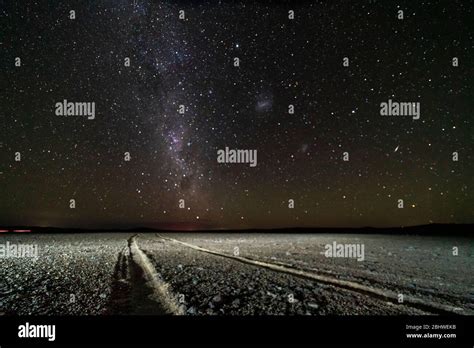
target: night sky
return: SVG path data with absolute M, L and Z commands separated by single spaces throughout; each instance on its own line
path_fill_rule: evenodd
M 203 229 L 314 227 L 402 226 L 433 223 L 473 223 L 474 128 L 473 49 L 473 4 L 467 1 L 394 1 L 252 2 L 115 0 L 86 2 L 0 1 L 0 224 L 92 228 L 145 226 L 158 228 Z M 217 151 L 227 148 L 258 150 L 258 164 L 217 163 Z M 95 102 L 95 120 L 82 116 L 57 116 L 55 104 L 64 100 L 75 102 Z M 420 103 L 420 118 L 380 115 L 380 104 L 389 101 Z M 398 208 L 398 199 L 403 199 L 404 208 Z M 75 209 L 70 208 L 70 199 L 75 199 Z M 184 199 L 185 207 L 179 208 L 179 199 Z M 345 57 L 349 58 L 349 66 L 342 65 Z M 179 105 L 185 105 L 184 114 L 179 112 Z M 185 20 L 178 18 L 184 9 Z M 237 68 L 234 58 L 241 59 Z

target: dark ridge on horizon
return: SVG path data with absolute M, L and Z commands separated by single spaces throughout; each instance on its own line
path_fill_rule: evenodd
M 435 224 L 430 224 L 401 227 L 322 227 L 309 228 L 304 227 L 265 229 L 203 229 L 191 230 L 169 229 L 160 229 L 144 227 L 131 228 L 99 229 L 77 228 L 44 227 L 34 226 L 9 226 L 0 228 L 7 231 L 0 234 L 18 234 L 19 232 L 14 232 L 14 230 L 31 230 L 31 232 L 21 232 L 30 234 L 53 233 L 128 233 L 136 232 L 153 233 L 213 233 L 217 234 L 222 233 L 230 233 L 235 234 L 242 233 L 279 234 L 283 233 L 314 234 L 332 233 L 337 234 L 382 234 L 405 235 L 449 235 L 474 236 L 474 224 Z

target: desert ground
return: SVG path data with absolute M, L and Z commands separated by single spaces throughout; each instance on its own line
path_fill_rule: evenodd
M 123 233 L 0 234 L 0 245 L 35 244 L 38 251 L 37 257 L 0 257 L 0 315 L 8 315 L 280 315 L 373 315 L 474 314 L 474 244 L 472 238 L 431 236 L 339 234 L 213 233 L 192 232 L 181 233 Z M 352 257 L 328 257 L 325 250 L 335 243 L 342 245 L 364 245 L 363 260 Z

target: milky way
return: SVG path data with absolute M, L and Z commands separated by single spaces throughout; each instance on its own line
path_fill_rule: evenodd
M 472 6 L 463 1 L 437 2 L 343 1 L 300 2 L 122 1 L 59 3 L 2 1 L 0 21 L 1 75 L 0 113 L 3 125 L 0 142 L 0 182 L 2 189 L 0 224 L 34 225 L 66 227 L 128 227 L 143 226 L 191 229 L 208 228 L 274 228 L 292 226 L 400 226 L 431 223 L 473 223 L 473 181 L 473 36 L 466 28 L 472 20 Z M 95 118 L 55 116 L 54 104 L 64 100 L 95 103 Z M 217 151 L 223 148 L 257 150 L 259 163 L 255 168 L 243 163 L 217 163 Z M 420 118 L 380 115 L 380 104 L 389 100 L 421 104 Z

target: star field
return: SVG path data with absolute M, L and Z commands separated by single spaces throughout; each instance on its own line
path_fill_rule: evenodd
M 0 113 L 3 124 L 0 142 L 0 223 L 65 227 L 132 227 L 141 226 L 186 229 L 207 229 L 345 226 L 401 226 L 432 223 L 473 223 L 473 179 L 473 34 L 467 28 L 473 18 L 472 7 L 465 1 L 440 1 L 274 2 L 154 1 L 125 1 L 0 3 Z M 420 102 L 421 118 L 380 116 L 380 103 L 390 100 Z M 254 149 L 258 151 L 258 165 L 217 163 L 217 150 L 227 148 Z M 95 118 L 55 116 L 55 103 L 64 101 L 95 102 Z M 460 63 L 453 67 L 454 56 Z

